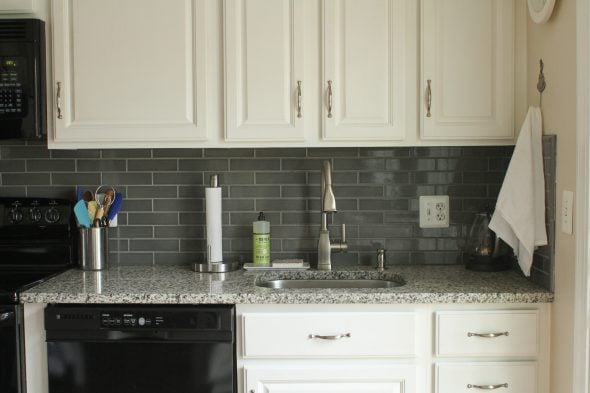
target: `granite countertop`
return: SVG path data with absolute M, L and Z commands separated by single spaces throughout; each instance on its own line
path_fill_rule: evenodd
M 242 270 L 228 273 L 217 274 L 195 273 L 187 266 L 167 266 L 163 267 L 123 266 L 99 272 L 83 271 L 76 269 L 67 271 L 21 294 L 21 303 L 116 303 L 169 304 L 243 304 L 247 303 L 270 304 L 274 303 L 293 304 L 345 304 L 364 303 L 368 304 L 449 303 L 545 303 L 554 301 L 552 293 L 529 281 L 516 272 L 479 273 L 465 270 L 463 266 L 394 266 L 382 274 L 368 268 L 346 268 L 331 272 L 247 272 Z M 293 277 L 311 273 L 318 279 L 330 277 L 346 278 L 361 271 L 367 277 L 381 277 L 396 280 L 403 278 L 405 285 L 393 288 L 379 289 L 271 289 L 256 286 L 256 280 Z

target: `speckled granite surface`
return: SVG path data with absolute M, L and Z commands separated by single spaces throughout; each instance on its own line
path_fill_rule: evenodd
M 126 266 L 99 272 L 86 272 L 79 270 L 71 270 L 23 293 L 20 301 L 24 303 L 120 303 L 185 304 L 214 303 L 235 304 L 254 303 L 265 304 L 274 303 L 295 304 L 318 303 L 346 304 L 363 303 L 371 304 L 386 303 L 544 303 L 553 301 L 553 294 L 525 279 L 515 272 L 481 273 L 467 271 L 461 266 L 398 266 L 379 274 L 373 270 L 340 270 L 336 272 L 251 272 L 239 271 L 222 274 L 211 274 L 195 273 L 187 266 L 149 267 L 141 266 Z M 406 281 L 404 286 L 381 289 L 275 289 L 258 287 L 255 282 L 272 279 L 308 276 L 313 279 L 332 278 L 349 278 L 358 274 L 371 278 L 379 277 Z

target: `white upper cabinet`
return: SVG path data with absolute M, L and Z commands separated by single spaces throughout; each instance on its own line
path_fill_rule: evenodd
M 421 111 L 422 129 L 421 138 L 427 140 L 450 140 L 513 139 L 514 133 L 515 88 L 515 0 L 422 0 L 422 96 Z
M 206 64 L 206 41 L 204 0 L 178 0 L 172 1 L 150 0 L 52 0 L 53 36 L 53 84 L 49 90 L 54 96 L 53 124 L 54 132 L 52 143 L 76 147 L 91 143 L 115 147 L 124 146 L 166 146 L 166 144 L 204 141 L 207 137 L 208 112 Z
M 333 141 L 403 141 L 406 131 L 406 120 L 407 110 L 415 104 L 407 101 L 406 92 L 409 87 L 416 90 L 406 71 L 406 34 L 413 34 L 408 25 L 410 19 L 405 16 L 410 2 L 402 0 L 325 0 L 323 14 L 324 22 L 323 31 L 324 37 L 323 112 L 323 139 Z
M 225 77 L 226 85 L 225 98 L 226 140 L 251 142 L 264 141 L 301 141 L 305 140 L 304 129 L 304 118 L 309 115 L 308 97 L 313 91 L 304 75 L 304 29 L 303 0 L 225 0 L 224 5 L 225 37 Z

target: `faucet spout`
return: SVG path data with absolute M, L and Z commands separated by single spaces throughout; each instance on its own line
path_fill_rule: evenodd
M 328 227 L 328 214 L 337 212 L 336 206 L 336 202 L 332 187 L 331 165 L 329 160 L 323 162 L 321 181 L 321 224 L 318 241 L 318 270 L 331 270 L 331 252 L 346 252 L 348 247 L 345 238 L 345 225 L 342 226 L 342 240 L 333 242 L 330 239 L 330 235 Z

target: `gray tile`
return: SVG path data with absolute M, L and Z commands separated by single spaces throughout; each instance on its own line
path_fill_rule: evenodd
M 394 147 L 392 148 L 360 148 L 360 156 L 363 157 L 410 157 L 411 148 L 407 147 Z
M 401 211 L 408 210 L 409 204 L 408 199 L 360 199 L 359 202 L 359 209 L 362 211 L 370 211 L 374 210 L 378 211 L 403 210 Z
M 284 198 L 280 199 L 256 199 L 256 211 L 276 211 L 280 212 L 287 211 L 304 211 L 306 208 L 306 201 L 302 199 L 287 199 Z
M 180 239 L 185 238 L 205 238 L 205 227 L 202 225 L 183 225 L 181 226 L 158 226 L 154 227 L 154 237 L 159 238 L 176 238 Z
M 387 198 L 391 199 L 400 198 L 405 198 L 416 197 L 416 195 L 420 195 L 419 191 L 417 186 L 413 185 L 387 185 L 384 187 L 384 191 L 383 195 Z
M 512 146 L 466 146 L 462 148 L 462 155 L 466 157 L 478 157 L 489 156 L 487 157 L 496 156 L 509 156 L 512 154 L 513 148 Z
M 33 158 L 49 158 L 50 156 L 49 150 L 45 147 L 41 146 L 0 146 L 0 157 L 3 159 L 17 159 L 22 158 L 26 159 Z
M 102 173 L 102 182 L 105 184 L 115 184 L 138 185 L 147 185 L 152 184 L 152 173 Z
M 493 171 L 499 171 L 506 172 L 510 162 L 510 158 L 506 157 L 501 157 L 497 158 L 490 158 L 489 161 L 489 169 Z
M 177 185 L 181 184 L 198 185 L 203 185 L 203 174 L 199 172 L 195 173 L 162 172 L 160 173 L 153 173 L 153 183 L 157 185 L 158 184 L 162 184 Z
M 233 198 L 243 198 L 252 197 L 256 198 L 273 197 L 279 197 L 281 188 L 278 186 L 230 186 L 229 195 Z
M 204 199 L 157 199 L 153 201 L 154 211 L 184 212 L 200 212 L 204 211 Z
M 179 240 L 157 239 L 131 239 L 129 243 L 130 251 L 179 251 Z
M 359 210 L 358 203 L 358 199 L 345 199 L 337 197 L 337 208 L 339 212 L 344 211 L 354 211 Z M 321 206 L 321 202 L 320 198 L 314 198 L 312 199 L 307 199 L 307 211 L 312 212 L 312 211 L 319 212 Z
M 206 225 L 206 218 L 205 213 L 199 212 L 182 212 L 178 214 L 179 216 L 179 223 L 182 225 Z M 224 216 L 228 216 L 225 213 L 222 217 L 222 223 L 227 223 L 229 219 L 225 218 L 224 220 Z
M 230 170 L 235 171 L 255 171 L 262 170 L 264 171 L 279 170 L 281 166 L 281 161 L 278 159 L 230 159 Z
M 26 161 L 24 160 L 0 160 L 0 173 L 13 172 L 24 172 L 25 170 L 25 166 Z
M 291 159 L 282 159 L 282 170 L 311 170 L 321 172 L 322 168 L 322 164 L 323 160 L 315 158 L 313 159 L 309 158 L 309 159 L 304 158 L 298 159 L 295 158 Z
M 305 184 L 307 177 L 305 173 L 301 172 L 257 172 L 255 178 L 256 184 Z
M 56 159 L 65 158 L 63 159 L 72 158 L 96 158 L 94 159 L 100 158 L 100 150 L 94 149 L 80 149 L 78 150 L 51 150 L 50 154 L 52 158 Z
M 298 197 L 303 198 L 315 198 L 320 199 L 320 188 L 319 183 L 317 185 L 299 186 L 280 186 L 281 192 L 280 196 L 288 198 Z
M 151 158 L 151 150 L 147 149 L 107 149 L 101 151 L 101 155 L 103 159 L 106 158 Z
M 384 197 L 383 187 L 378 185 L 374 186 L 360 186 L 343 186 L 333 185 L 333 190 L 337 197 Z
M 450 185 L 448 186 L 436 186 L 435 195 L 448 195 L 452 197 L 477 197 L 483 195 L 488 191 L 485 185 Z
M 101 175 L 98 173 L 55 173 L 51 175 L 51 180 L 53 185 L 93 185 L 92 188 L 101 183 Z
M 378 158 L 359 158 L 355 159 L 334 159 L 334 170 L 337 171 L 344 170 L 367 171 L 382 171 L 385 167 L 385 160 Z
M 2 185 L 6 185 L 10 186 L 15 185 L 50 185 L 50 174 L 30 173 L 2 173 Z
M 183 252 L 189 252 L 193 251 L 204 252 L 207 248 L 207 244 L 205 239 L 181 239 L 180 242 L 180 250 Z M 224 247 L 225 250 L 228 247 Z
M 308 154 L 305 148 L 260 148 L 255 150 L 255 157 L 276 157 L 280 158 L 293 157 L 304 157 Z
M 150 226 L 119 226 L 118 229 L 118 238 L 131 238 L 135 239 L 144 238 L 154 238 L 154 227 Z M 162 228 L 167 228 L 166 226 Z
M 273 238 L 285 239 L 292 238 L 313 238 L 317 239 L 319 232 L 319 224 L 320 218 L 318 214 L 316 217 L 317 225 L 313 226 L 309 225 L 273 225 L 271 229 L 271 234 Z M 352 236 L 348 227 L 349 235 Z
M 128 213 L 128 223 L 131 225 L 177 225 L 179 222 L 179 213 L 167 213 L 159 212 L 157 213 Z
M 502 184 L 505 176 L 505 172 L 494 172 L 488 171 L 486 172 L 465 172 L 463 175 L 463 182 L 466 184 Z
M 462 181 L 463 174 L 459 172 L 417 172 L 413 174 L 413 183 L 418 184 L 450 184 L 461 183 Z
M 210 148 L 205 150 L 205 157 L 254 157 L 254 149 L 234 148 Z
M 218 174 L 218 179 L 220 186 L 225 187 L 223 186 L 237 185 L 254 184 L 255 173 L 251 172 L 250 173 L 246 172 L 206 172 L 204 175 L 204 181 L 207 185 L 210 181 L 210 176 L 214 174 Z
M 109 159 L 93 160 L 79 159 L 81 160 L 77 160 L 77 172 L 91 172 L 95 171 L 112 172 L 122 172 L 126 171 L 127 167 L 126 161 L 124 160 Z
M 203 149 L 183 148 L 176 149 L 153 149 L 152 154 L 154 158 L 198 158 L 203 156 Z
M 411 260 L 410 260 L 412 264 L 454 264 L 461 263 L 460 259 L 461 253 L 456 252 L 432 251 L 430 252 L 412 252 L 411 255 Z
M 228 159 L 179 159 L 178 166 L 180 171 L 228 171 L 229 167 L 229 163 Z
M 299 212 L 295 213 L 282 213 L 282 224 L 285 225 L 291 224 L 300 225 L 311 225 L 315 224 L 319 225 L 320 223 L 321 217 L 318 212 L 314 213 L 306 212 Z
M 42 160 L 32 159 L 27 161 L 27 172 L 73 172 L 75 169 L 75 160 L 55 160 L 44 159 Z
M 257 220 L 258 214 L 257 212 L 250 212 L 246 213 L 240 212 L 230 212 L 230 221 L 231 225 L 249 225 L 251 226 L 253 222 Z M 273 223 L 280 224 L 280 213 L 269 212 L 265 212 L 265 216 L 266 220 L 270 222 L 271 226 L 271 234 L 272 232 Z
M 444 171 L 457 171 L 461 170 L 474 171 L 483 171 L 488 170 L 489 166 L 489 159 L 485 157 L 480 158 L 440 158 L 436 160 L 436 169 Z
M 299 252 L 304 251 L 311 251 L 309 252 L 317 251 L 317 239 L 286 239 L 282 241 L 282 247 L 284 251 L 295 251 Z
M 385 170 L 404 171 L 413 171 L 430 170 L 434 170 L 436 166 L 436 160 L 431 158 L 415 159 L 403 159 L 405 158 L 397 159 L 385 159 Z
M 419 219 L 418 211 L 406 211 L 408 212 L 400 211 L 384 211 L 384 223 L 397 223 L 401 222 L 412 223 L 417 223 Z
M 152 199 L 125 199 L 122 207 L 122 211 L 131 212 L 150 212 L 154 210 L 152 207 Z
M 197 185 L 195 186 L 178 186 L 178 196 L 181 198 L 205 198 L 205 187 L 202 185 Z M 222 187 L 222 196 L 226 198 L 228 193 L 227 188 L 229 187 Z
M 332 185 L 358 184 L 359 172 L 332 172 Z M 307 175 L 308 179 L 307 184 L 317 184 L 319 187 L 321 180 L 321 173 L 318 169 L 318 171 L 308 172 Z
M 363 183 L 372 184 L 406 184 L 410 182 L 410 177 L 408 172 L 363 172 L 359 174 L 359 182 L 365 184 Z
M 27 190 L 26 194 L 28 197 L 51 198 L 58 198 L 71 199 L 75 197 L 75 188 L 72 186 L 27 186 Z
M 195 263 L 199 262 L 203 262 L 204 253 L 190 253 L 182 252 L 184 253 L 166 252 L 155 252 L 155 265 L 175 265 Z
M 398 238 L 409 237 L 413 236 L 413 226 L 405 224 L 386 224 L 384 225 L 373 225 L 367 226 L 367 225 L 360 227 L 359 232 L 359 238 Z
M 374 224 L 383 224 L 383 214 L 380 212 L 340 212 L 333 217 L 333 223 L 339 225 L 343 223 L 348 225 L 357 224 L 369 224 L 370 227 Z
M 358 157 L 359 153 L 359 148 L 348 148 L 342 147 L 344 148 L 308 148 L 308 155 L 311 157 L 323 157 L 327 158 L 342 157 Z
M 129 159 L 128 162 L 128 171 L 147 172 L 170 171 L 176 171 L 178 168 L 178 161 L 174 159 Z
M 120 252 L 122 253 L 117 253 L 115 258 L 112 253 L 109 260 L 109 263 L 111 266 L 116 265 L 145 265 L 149 266 L 153 265 L 154 256 L 152 252 Z
M 176 186 L 129 186 L 127 189 L 127 198 L 173 198 L 177 197 L 178 192 Z
M 414 148 L 413 156 L 418 157 L 457 157 L 462 155 L 461 147 L 449 146 L 436 146 L 434 147 L 418 147 Z
M 223 211 L 255 211 L 255 201 L 251 199 L 222 199 L 222 207 Z
M 12 186 L 2 185 L 0 188 L 0 196 L 3 197 L 22 197 L 23 195 L 27 195 L 27 190 L 25 186 Z

